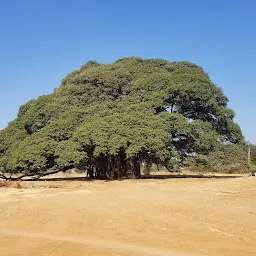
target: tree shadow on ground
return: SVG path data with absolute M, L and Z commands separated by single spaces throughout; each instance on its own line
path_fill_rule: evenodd
M 245 176 L 241 175 L 223 175 L 219 176 L 213 175 L 190 174 L 166 174 L 158 175 L 144 174 L 137 180 L 147 180 L 151 179 L 155 180 L 174 179 L 194 178 L 210 179 L 208 178 L 217 179 L 224 179 L 241 178 Z M 77 176 L 70 177 L 66 176 L 66 177 L 47 177 L 39 179 L 23 179 L 23 181 L 92 181 L 102 180 L 105 181 L 112 181 L 112 179 L 90 179 L 89 177 Z M 126 180 L 132 178 L 124 178 L 120 180 Z

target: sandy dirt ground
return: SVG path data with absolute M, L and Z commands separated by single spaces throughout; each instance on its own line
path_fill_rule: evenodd
M 22 182 L 23 189 L 11 188 L 0 188 L 0 256 L 27 256 L 31 255 L 46 256 L 123 255 L 186 256 L 190 255 L 247 256 L 256 256 L 256 177 L 241 178 L 209 178 L 158 179 L 113 181 L 109 182 L 99 181 L 90 182 L 86 181 L 69 181 L 65 180 L 26 182 Z

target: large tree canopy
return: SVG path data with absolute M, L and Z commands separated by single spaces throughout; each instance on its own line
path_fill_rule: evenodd
M 227 107 L 228 100 L 221 89 L 215 85 L 201 67 L 187 61 L 175 62 L 170 62 L 160 59 L 144 59 L 136 57 L 128 57 L 116 61 L 110 64 L 102 64 L 95 61 L 89 61 L 78 70 L 74 71 L 62 80 L 61 84 L 51 95 L 44 95 L 35 100 L 31 100 L 20 107 L 17 118 L 9 124 L 7 128 L 0 131 L 0 169 L 2 173 L 20 173 L 26 175 L 44 175 L 51 170 L 65 170 L 76 167 L 82 170 L 87 170 L 91 177 L 108 178 L 121 178 L 131 173 L 136 177 L 140 177 L 140 167 L 142 163 L 162 165 L 171 170 L 174 166 L 181 165 L 188 158 L 203 162 L 206 166 L 211 167 L 211 159 L 219 159 L 223 166 L 233 164 L 231 160 L 224 161 L 222 156 L 235 154 L 239 157 L 235 164 L 235 168 L 244 168 L 246 164 L 245 142 L 240 127 L 233 121 L 234 112 Z

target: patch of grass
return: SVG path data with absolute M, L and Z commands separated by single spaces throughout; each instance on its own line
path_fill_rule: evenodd
M 61 188 L 61 186 L 55 184 L 51 184 L 46 188 L 56 189 L 57 188 Z
M 21 189 L 26 187 L 20 182 L 15 182 L 12 187 L 14 188 Z
M 22 182 L 12 181 L 0 180 L 0 187 L 12 188 L 21 189 L 26 188 L 24 184 Z
M 9 183 L 5 180 L 0 180 L 0 187 L 7 187 L 7 183 Z

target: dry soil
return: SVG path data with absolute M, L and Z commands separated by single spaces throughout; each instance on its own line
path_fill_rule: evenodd
M 164 256 L 171 255 L 184 256 L 188 255 L 249 256 L 256 256 L 256 178 L 236 178 L 166 179 L 130 180 L 106 182 L 102 181 L 69 181 L 65 180 L 53 181 L 22 182 L 23 189 L 11 188 L 0 188 L 0 256 L 27 256 L 31 255 L 46 256 L 123 255 L 149 255 Z

